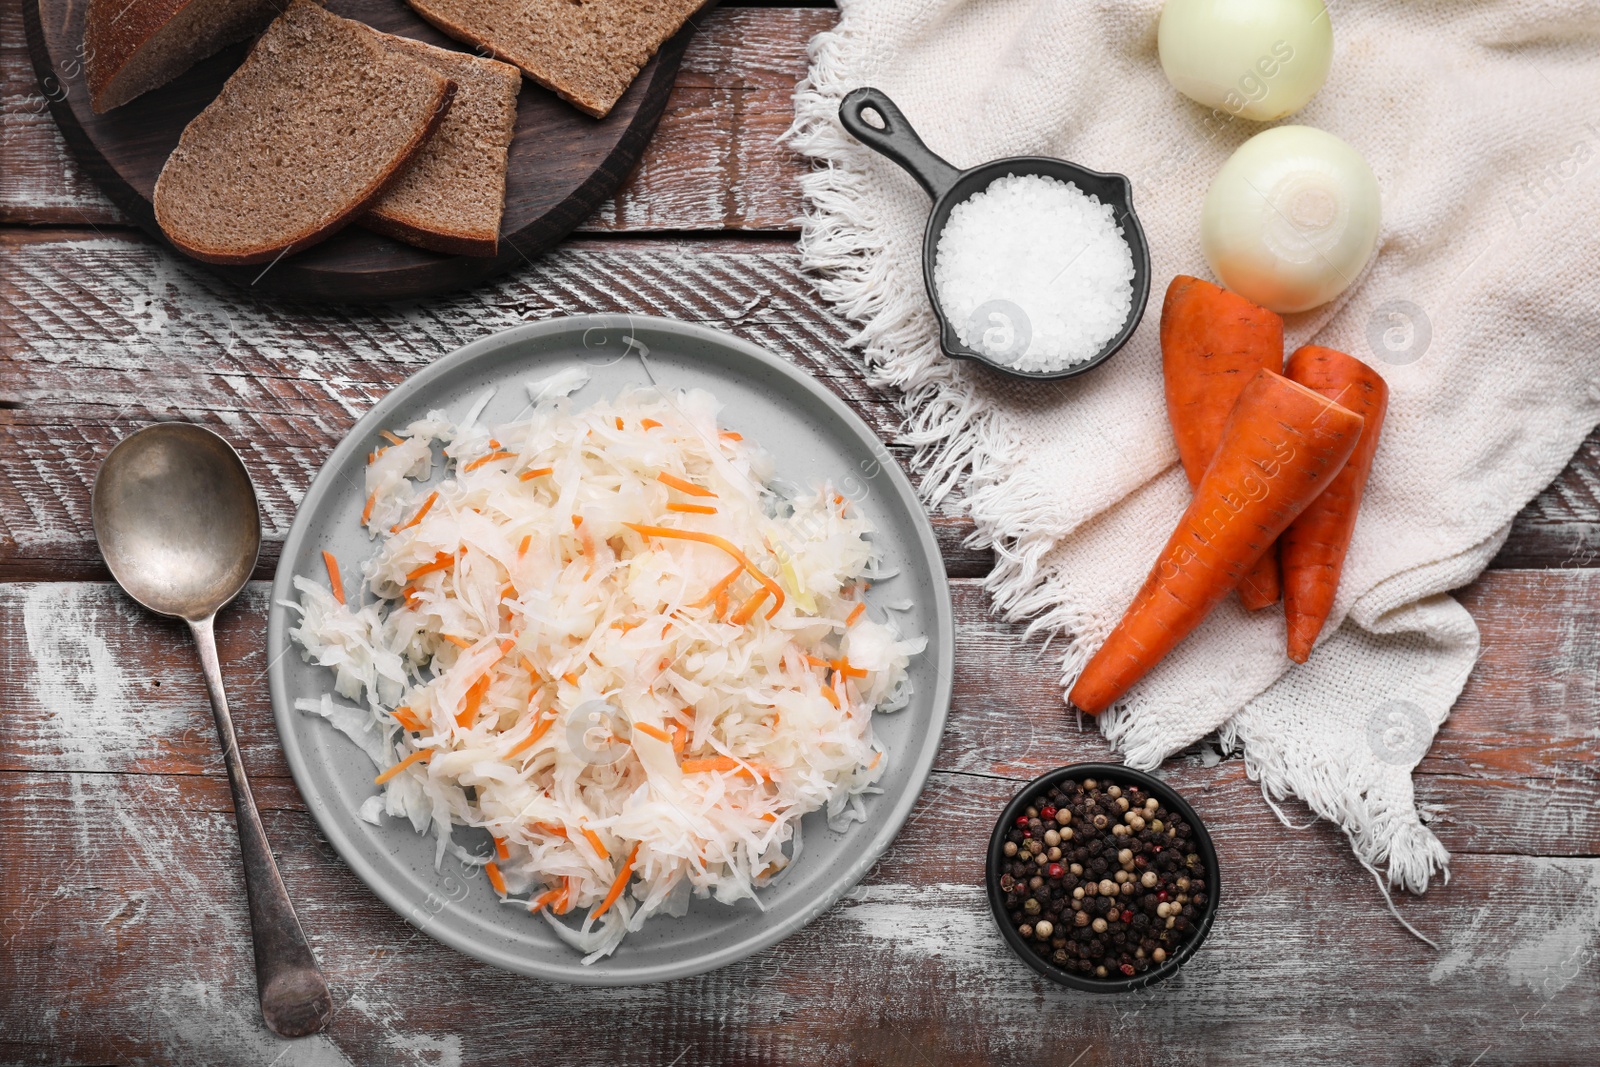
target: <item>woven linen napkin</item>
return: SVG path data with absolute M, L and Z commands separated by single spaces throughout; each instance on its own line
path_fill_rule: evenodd
M 809 75 L 798 88 L 792 143 L 819 164 L 803 181 L 808 207 L 801 252 L 824 297 L 862 326 L 858 340 L 874 376 L 902 390 L 907 429 L 930 501 L 957 490 L 999 562 L 987 585 L 1000 610 L 1058 638 L 1066 688 L 1119 618 L 1190 498 L 1164 409 L 1157 336 L 1160 299 L 1174 274 L 1209 275 L 1198 241 L 1200 205 L 1211 178 L 1234 149 L 1265 126 L 1196 105 L 1169 87 L 1156 56 L 1157 0 L 842 0 L 839 26 L 811 42 Z M 1503 542 L 1516 512 L 1560 471 L 1600 415 L 1600 14 L 1596 4 L 1553 0 L 1332 2 L 1335 55 L 1329 81 L 1307 108 L 1284 121 L 1320 127 L 1351 143 L 1373 165 L 1383 196 L 1383 227 L 1375 260 L 1339 300 L 1286 321 L 1288 350 L 1312 341 L 1348 352 L 1378 367 L 1392 387 L 1390 409 L 1333 614 L 1308 665 L 1288 661 L 1281 607 L 1249 614 L 1231 597 L 1099 723 L 1130 765 L 1146 769 L 1213 730 L 1242 751 L 1270 798 L 1293 794 L 1344 828 L 1363 863 L 1386 866 L 1390 882 L 1420 892 L 1449 856 L 1416 813 L 1410 775 L 1467 679 L 1479 647 L 1475 623 L 1447 593 L 1477 576 Z M 906 174 L 853 141 L 836 122 L 840 98 L 863 84 L 888 92 L 933 150 L 963 168 L 1000 156 L 1042 154 L 1129 176 L 1152 254 L 1151 308 L 1133 341 L 1103 367 L 1073 382 L 1019 383 L 941 356 L 919 269 L 928 199 Z

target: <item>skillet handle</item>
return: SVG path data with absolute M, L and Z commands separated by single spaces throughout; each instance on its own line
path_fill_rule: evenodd
M 875 88 L 863 87 L 852 91 L 841 102 L 839 114 L 841 123 L 847 131 L 863 144 L 893 161 L 906 170 L 936 201 L 954 185 L 961 171 L 928 149 L 897 106 L 886 94 Z M 882 130 L 867 123 L 863 117 L 863 111 L 874 111 L 884 122 Z

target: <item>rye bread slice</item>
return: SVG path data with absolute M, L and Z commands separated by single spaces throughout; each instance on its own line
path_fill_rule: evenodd
M 233 43 L 260 33 L 287 6 L 288 0 L 90 0 L 85 15 L 85 72 L 93 110 L 99 114 L 121 105 L 150 90 L 171 81 L 194 64 Z
M 153 199 L 157 222 L 173 245 L 200 260 L 228 265 L 266 262 L 318 242 L 351 221 L 377 199 L 429 137 L 448 110 L 454 84 L 433 69 L 390 48 L 376 30 L 328 13 L 308 0 L 296 0 L 268 29 L 215 100 L 189 124 L 157 180 Z
M 508 151 L 514 134 L 521 75 L 515 66 L 396 36 L 383 35 L 385 41 L 399 52 L 424 63 L 457 85 L 450 109 L 434 134 L 359 222 L 367 228 L 439 252 L 489 257 L 496 253 L 504 203 Z
M 706 0 L 406 0 L 413 9 L 448 35 L 490 51 L 494 56 L 519 66 L 526 74 L 592 116 L 605 117 L 660 45 L 675 33 Z

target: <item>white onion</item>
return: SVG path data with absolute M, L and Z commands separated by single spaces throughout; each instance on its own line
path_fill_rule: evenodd
M 1207 194 L 1202 210 L 1201 239 L 1204 256 L 1224 286 L 1279 314 L 1304 311 L 1333 299 L 1346 289 L 1366 265 L 1376 245 L 1380 221 L 1380 200 L 1377 180 L 1363 157 L 1351 146 L 1329 133 L 1306 126 L 1285 126 L 1264 131 L 1243 144 L 1220 169 Z
M 1323 0 L 1167 0 L 1158 25 L 1158 45 L 1161 64 L 1171 84 L 1180 92 L 1201 104 L 1252 120 L 1271 121 L 1300 110 L 1325 82 L 1332 59 L 1332 29 Z

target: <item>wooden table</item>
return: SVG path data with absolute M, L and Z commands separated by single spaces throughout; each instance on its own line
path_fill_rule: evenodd
M 992 616 L 980 582 L 991 560 L 959 544 L 968 527 L 954 515 L 935 515 L 953 578 L 959 630 L 955 702 L 936 771 L 900 842 L 846 900 L 781 945 L 735 967 L 667 985 L 612 991 L 573 990 L 499 973 L 439 945 L 380 904 L 320 838 L 288 774 L 270 717 L 262 668 L 266 583 L 303 488 L 353 420 L 394 385 L 435 358 L 503 326 L 585 311 L 639 311 L 707 323 L 768 347 L 816 374 L 888 437 L 895 429 L 893 397 L 864 384 L 845 343 L 851 329 L 823 308 L 798 270 L 794 229 L 802 164 L 779 145 L 809 37 L 835 22 L 831 9 L 726 5 L 711 15 L 690 50 L 657 139 L 628 189 L 555 253 L 480 291 L 400 308 L 295 307 L 252 295 L 158 249 L 128 226 L 64 155 L 24 51 L 18 0 L 4 0 L 0 23 L 0 694 L 0 1060 L 19 1063 L 748 1064 L 1522 1063 L 1591 1065 L 1599 1061 L 1600 802 L 1595 795 L 1600 647 L 1600 440 L 1592 437 L 1566 472 L 1524 511 L 1493 569 L 1461 594 L 1483 630 L 1483 659 L 1416 777 L 1417 800 L 1454 856 L 1451 882 L 1397 907 L 1442 947 L 1436 952 L 1402 931 L 1335 827 L 1282 828 L 1239 761 L 1193 751 L 1167 767 L 1211 824 L 1230 879 L 1211 940 L 1174 981 L 1122 998 L 1073 994 L 1034 978 L 999 943 L 982 899 L 980 853 L 994 813 L 1022 780 L 1062 763 L 1106 756 L 1105 743 L 1064 716 L 1054 656 Z M 269 548 L 248 594 L 220 620 L 219 637 L 244 753 L 289 888 L 332 985 L 338 1011 L 326 1034 L 290 1045 L 261 1028 L 228 791 L 196 662 L 184 632 L 141 611 L 110 585 L 92 540 L 87 494 L 99 460 L 121 435 L 163 418 L 213 426 L 239 445 L 261 494 Z

